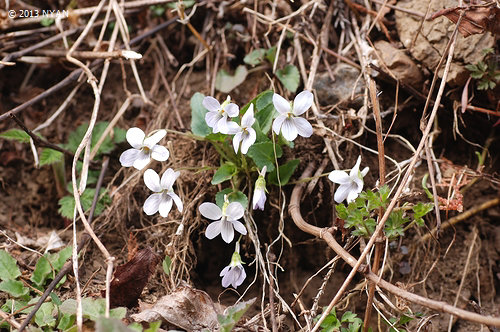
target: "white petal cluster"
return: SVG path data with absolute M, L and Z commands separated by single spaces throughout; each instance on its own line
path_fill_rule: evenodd
M 224 278 L 222 278 L 222 286 L 227 287 L 231 284 L 235 289 L 242 284 L 246 277 L 246 273 L 243 267 L 241 259 L 238 248 L 233 254 L 232 259 L 230 265 L 226 266 L 220 273 L 220 276 Z M 237 243 L 237 249 L 239 246 Z
M 139 170 L 143 169 L 148 164 L 152 158 L 158 161 L 166 161 L 169 157 L 169 152 L 167 148 L 156 144 L 166 135 L 166 131 L 162 129 L 155 131 L 146 137 L 145 133 L 140 128 L 134 127 L 128 130 L 126 134 L 126 138 L 128 142 L 133 148 L 127 150 L 122 153 L 119 159 L 122 166 L 127 167 L 133 167 Z
M 230 243 L 234 237 L 234 230 L 235 230 L 243 235 L 247 235 L 247 231 L 245 227 L 239 220 L 244 215 L 244 209 L 240 202 L 234 202 L 228 203 L 227 200 L 224 204 L 223 209 L 220 209 L 216 204 L 208 202 L 202 203 L 199 207 L 201 214 L 205 217 L 212 220 L 216 220 L 208 225 L 205 234 L 208 239 L 212 239 L 221 234 L 222 238 L 226 243 Z
M 239 107 L 235 104 L 230 102 L 231 100 L 229 95 L 226 100 L 222 105 L 214 98 L 210 96 L 207 96 L 203 99 L 202 104 L 208 111 L 205 116 L 205 120 L 208 126 L 213 129 L 213 133 L 232 134 L 236 133 L 239 127 L 238 124 L 229 119 L 239 115 Z
M 238 130 L 233 138 L 233 145 L 235 153 L 237 153 L 241 142 L 241 153 L 246 154 L 250 146 L 254 144 L 256 140 L 256 131 L 251 127 L 255 123 L 254 112 L 254 107 L 251 103 L 246 112 L 243 116 L 241 120 L 241 126 L 238 126 Z
M 281 132 L 284 138 L 291 142 L 299 135 L 305 137 L 309 137 L 313 134 L 313 129 L 310 123 L 305 119 L 300 116 L 310 108 L 313 102 L 313 94 L 309 91 L 305 90 L 298 94 L 292 104 L 276 93 L 273 96 L 273 102 L 274 106 L 279 113 L 278 117 L 274 121 L 272 127 L 277 136 Z
M 267 166 L 264 166 L 259 175 L 258 179 L 256 180 L 253 198 L 252 205 L 254 210 L 259 209 L 263 211 L 266 200 L 266 186 L 265 175 L 267 170 Z
M 174 202 L 179 212 L 182 212 L 183 208 L 183 203 L 177 194 L 175 194 L 172 187 L 174 183 L 180 174 L 180 172 L 175 172 L 173 169 L 169 168 L 162 174 L 161 181 L 158 174 L 154 170 L 150 169 L 146 170 L 144 174 L 144 181 L 146 185 L 154 194 L 150 195 L 146 200 L 143 207 L 144 212 L 148 215 L 152 215 L 159 211 L 160 215 L 163 217 L 167 217 Z
M 334 195 L 334 200 L 338 203 L 340 203 L 346 199 L 348 203 L 354 201 L 362 190 L 364 185 L 363 178 L 368 172 L 370 168 L 366 167 L 361 171 L 359 171 L 361 160 L 361 156 L 359 156 L 355 165 L 351 170 L 349 174 L 343 171 L 335 170 L 330 173 L 328 177 L 331 181 L 340 185 Z

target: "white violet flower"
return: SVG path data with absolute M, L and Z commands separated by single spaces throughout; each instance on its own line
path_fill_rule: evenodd
M 208 239 L 212 239 L 221 234 L 222 238 L 226 243 L 230 243 L 234 237 L 234 229 L 243 235 L 247 235 L 247 231 L 244 225 L 238 220 L 244 215 L 244 207 L 238 202 L 228 202 L 226 197 L 222 210 L 215 204 L 207 202 L 201 204 L 199 207 L 201 214 L 205 217 L 212 220 L 216 220 L 208 225 L 205 234 Z
M 292 103 L 275 93 L 273 96 L 273 102 L 274 106 L 279 113 L 278 117 L 274 120 L 272 127 L 277 136 L 281 131 L 283 137 L 289 141 L 293 141 L 298 135 L 305 137 L 309 137 L 313 134 L 313 129 L 310 123 L 305 119 L 299 116 L 306 112 L 311 106 L 313 102 L 313 94 L 309 91 L 305 90 L 298 94 Z
M 246 112 L 243 116 L 241 120 L 241 126 L 238 126 L 238 130 L 233 138 L 233 146 L 236 154 L 237 153 L 241 142 L 241 153 L 246 154 L 249 148 L 256 140 L 256 131 L 251 127 L 255 123 L 254 112 L 254 108 L 252 103 L 250 105 Z
M 145 133 L 140 128 L 135 127 L 128 129 L 126 135 L 127 142 L 133 147 L 127 150 L 122 153 L 119 159 L 122 166 L 127 167 L 132 166 L 139 170 L 143 169 L 148 164 L 152 158 L 158 161 L 166 161 L 169 157 L 169 152 L 166 147 L 158 145 L 157 144 L 166 134 L 166 130 L 158 130 L 151 133 L 146 137 Z
M 264 210 L 264 206 L 266 201 L 266 186 L 265 175 L 267 170 L 267 166 L 264 166 L 259 175 L 258 179 L 256 180 L 253 198 L 252 207 L 253 205 L 253 210 L 260 209 L 260 210 Z
M 227 97 L 226 101 L 224 101 L 222 105 L 214 98 L 210 96 L 207 96 L 203 99 L 202 104 L 208 111 L 205 116 L 205 120 L 208 126 L 213 129 L 213 133 L 232 134 L 236 133 L 239 127 L 236 122 L 230 121 L 229 117 L 230 118 L 235 117 L 239 115 L 239 107 L 235 104 L 230 102 L 231 100 L 230 96 Z
M 243 263 L 240 256 L 239 251 L 239 243 L 237 243 L 237 250 L 233 253 L 230 265 L 226 266 L 220 273 L 221 278 L 222 276 L 222 286 L 226 288 L 231 284 L 235 289 L 242 284 L 246 277 L 246 273 L 242 265 Z
M 335 191 L 334 200 L 338 203 L 344 201 L 347 197 L 347 202 L 350 203 L 356 199 L 363 188 L 363 178 L 368 172 L 370 168 L 366 167 L 361 171 L 359 171 L 361 160 L 361 156 L 359 156 L 355 165 L 351 170 L 349 174 L 343 171 L 335 170 L 330 173 L 328 177 L 331 181 L 340 185 L 336 192 Z
M 167 217 L 172 207 L 173 203 L 175 203 L 180 213 L 183 209 L 183 204 L 178 195 L 174 193 L 172 186 L 180 174 L 180 172 L 175 172 L 173 169 L 169 168 L 162 174 L 161 181 L 158 174 L 154 170 L 150 169 L 146 170 L 144 174 L 144 181 L 146 185 L 154 194 L 150 195 L 146 200 L 143 207 L 144 212 L 148 215 L 152 215 L 159 211 L 160 215 L 163 217 Z

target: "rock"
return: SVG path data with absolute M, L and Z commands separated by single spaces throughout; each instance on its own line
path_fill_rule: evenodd
M 319 103 L 324 106 L 329 105 L 336 104 L 340 101 L 345 101 L 345 104 L 353 107 L 362 105 L 363 79 L 359 77 L 361 71 L 345 63 L 338 63 L 331 67 L 334 79 L 333 81 L 328 72 L 317 73 L 313 87 L 316 91 Z M 351 100 L 352 90 L 356 83 L 354 91 L 354 100 Z
M 418 60 L 433 73 L 456 25 L 443 16 L 430 21 L 424 21 L 422 28 L 413 48 L 409 50 L 412 56 Z M 484 33 L 470 36 L 466 38 L 459 34 L 457 40 L 454 53 L 453 60 L 446 82 L 453 86 L 459 86 L 463 85 L 469 76 L 469 72 L 465 69 L 465 65 L 478 62 L 484 58 L 482 50 L 486 48 L 490 48 L 494 46 L 494 37 L 489 33 Z M 400 11 L 396 11 L 396 25 L 400 39 L 406 48 L 409 49 L 413 39 L 418 30 L 422 18 L 416 17 Z M 419 0 L 399 0 L 398 6 L 420 12 L 425 13 L 427 9 L 428 2 Z M 453 0 L 444 0 L 440 1 L 432 1 L 429 16 L 438 11 L 445 8 L 452 8 L 457 6 L 457 1 Z M 439 72 L 439 76 L 442 77 L 444 64 Z
M 383 40 L 375 42 L 374 45 L 378 54 L 384 63 L 399 80 L 416 88 L 421 87 L 423 80 L 423 76 L 417 64 L 402 50 L 398 49 L 388 42 Z

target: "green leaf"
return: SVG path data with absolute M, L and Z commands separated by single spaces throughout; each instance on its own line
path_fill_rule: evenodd
M 275 59 L 276 55 L 277 47 L 275 46 L 272 47 L 267 50 L 267 51 L 265 56 L 268 61 L 273 64 L 274 64 Z
M 343 315 L 341 319 L 341 322 L 353 322 L 357 319 L 359 319 L 356 314 L 349 311 L 346 311 Z
M 482 72 L 478 71 L 474 72 L 471 72 L 470 76 L 475 79 L 480 79 L 482 78 L 484 74 Z
M 265 49 L 259 48 L 261 49 L 256 49 L 249 53 L 249 54 L 245 56 L 243 60 L 246 64 L 254 66 L 258 65 L 263 61 L 267 51 Z
M 148 328 L 143 331 L 145 332 L 156 332 L 160 329 L 162 321 L 156 321 L 156 322 L 152 322 L 150 323 Z
M 397 210 L 392 212 L 391 213 L 387 221 L 384 228 L 385 234 L 389 239 L 396 238 L 404 235 L 403 228 L 404 224 L 408 222 L 409 220 L 403 216 L 404 212 L 403 210 Z
M 94 321 L 98 318 L 105 315 L 105 299 L 98 299 L 94 300 L 90 298 L 82 298 L 82 305 L 83 315 L 88 318 Z M 72 299 L 66 299 L 59 308 L 63 314 L 76 314 L 76 300 Z M 126 308 L 122 307 L 118 307 L 110 310 L 110 317 L 121 319 L 125 317 L 126 313 Z
M 349 217 L 348 216 L 347 207 L 343 204 L 338 204 L 335 206 L 338 217 L 345 220 Z
M 484 73 L 487 72 L 488 69 L 488 65 L 482 61 L 479 61 L 477 64 L 477 66 L 478 70 Z
M 57 329 L 62 331 L 66 330 L 70 328 L 75 324 L 76 316 L 77 315 L 67 314 L 63 314 L 61 317 L 57 326 Z
M 60 306 L 62 303 L 62 302 L 58 296 L 53 292 L 52 292 L 48 295 L 51 297 L 52 301 L 56 306 Z
M 162 263 L 162 266 L 164 271 L 167 276 L 169 276 L 171 271 L 170 269 L 171 265 L 172 262 L 170 257 L 167 255 L 166 255 Z
M 292 65 L 288 65 L 282 70 L 277 70 L 276 75 L 280 81 L 281 81 L 285 88 L 292 92 L 293 93 L 295 93 L 299 85 L 300 81 L 300 75 L 298 70 L 296 66 Z
M 18 278 L 21 274 L 16 261 L 8 252 L 3 249 L 1 250 L 0 251 L 0 279 L 5 281 L 10 280 L 14 280 Z
M 41 21 L 40 22 L 41 25 L 45 27 L 48 27 L 52 25 L 53 23 L 54 25 L 55 20 L 51 18 L 47 17 L 42 17 Z
M 76 130 L 70 133 L 67 144 L 64 145 L 66 149 L 70 150 L 74 153 L 78 147 L 82 140 L 88 128 L 88 123 L 83 123 L 85 124 L 80 125 Z M 91 144 L 92 149 L 100 139 L 105 130 L 108 126 L 110 122 L 102 121 L 96 123 L 92 133 Z M 104 139 L 104 140 L 97 152 L 97 155 L 110 153 L 116 146 L 114 142 L 109 135 Z M 117 133 L 119 138 L 124 134 L 116 131 L 117 128 L 114 129 L 113 135 Z
M 247 154 L 255 163 L 260 170 L 265 166 L 267 166 L 267 171 L 272 172 L 275 168 L 274 164 L 275 160 L 274 155 L 274 148 L 272 142 L 264 142 L 260 143 L 256 143 L 252 145 L 249 149 Z M 276 144 L 276 157 L 280 158 L 282 154 L 282 150 L 280 146 Z
M 469 64 L 464 67 L 471 72 L 478 72 L 478 67 L 474 64 Z
M 98 332 L 134 332 L 135 330 L 130 328 L 123 323 L 120 319 L 114 318 L 113 318 L 100 317 L 96 319 L 96 327 L 95 331 Z
M 276 111 L 272 102 L 273 91 L 266 91 L 258 96 L 256 100 L 256 108 L 257 112 L 255 114 L 255 118 L 257 121 L 263 134 L 266 136 L 271 128 L 273 119 L 276 113 Z
M 41 305 L 41 306 L 35 315 L 35 323 L 40 327 L 55 327 L 56 325 L 56 319 L 53 315 L 53 312 L 55 308 L 54 304 L 50 302 L 46 302 Z
M 218 184 L 231 179 L 237 172 L 238 171 L 236 167 L 233 163 L 228 162 L 221 165 L 215 173 L 211 182 L 214 185 Z
M 45 256 L 41 256 L 38 260 L 35 266 L 35 269 L 32 274 L 30 279 L 35 285 L 39 287 L 43 286 L 48 276 L 51 274 L 52 270 L 51 266 L 50 266 L 48 258 Z
M 125 129 L 117 127 L 114 127 L 114 132 L 113 139 L 114 143 L 119 144 L 125 141 L 126 139 L 126 133 L 127 131 Z
M 222 69 L 217 73 L 216 77 L 215 86 L 217 90 L 227 94 L 239 85 L 244 82 L 244 81 L 247 76 L 248 72 L 245 66 L 241 65 L 236 68 L 234 75 L 229 75 L 226 71 Z
M 489 81 L 486 79 L 481 79 L 483 80 L 479 81 L 477 88 L 479 90 L 487 90 L 489 87 Z
M 291 160 L 284 164 L 279 166 L 279 174 L 282 187 L 283 186 L 287 184 L 296 168 L 299 164 L 300 160 L 296 159 L 295 160 Z M 279 185 L 276 169 L 274 171 L 269 174 L 269 182 L 276 185 Z
M 44 148 L 40 156 L 40 166 L 48 165 L 54 163 L 59 162 L 63 160 L 63 153 L 59 151 L 48 148 Z
M 193 134 L 198 136 L 205 137 L 212 133 L 212 129 L 208 126 L 205 120 L 205 116 L 208 111 L 205 108 L 202 103 L 205 96 L 197 91 L 191 98 L 190 102 L 191 110 L 191 130 Z
M 399 320 L 399 324 L 402 325 L 403 325 L 413 320 L 414 318 L 404 315 L 402 315 Z
M 6 292 L 7 293 L 13 297 L 17 298 L 25 296 L 29 294 L 29 288 L 25 287 L 24 286 L 22 282 L 17 280 L 8 280 L 0 282 L 0 291 Z
M 195 0 L 183 0 L 182 3 L 185 9 L 187 9 L 191 7 L 195 4 Z M 177 0 L 176 2 L 167 3 L 166 6 L 172 9 L 176 9 L 178 5 L 178 4 Z
M 242 204 L 242 205 L 245 209 L 248 205 L 248 199 L 246 195 L 240 191 L 235 191 L 234 192 L 232 188 L 226 188 L 216 194 L 216 203 L 222 210 L 222 207 L 224 203 L 224 196 L 227 195 L 229 202 L 238 202 Z
M 63 197 L 58 201 L 59 207 L 58 211 L 62 216 L 72 220 L 75 206 L 75 201 L 73 195 L 69 195 Z M 91 207 L 95 192 L 95 189 L 91 188 L 87 188 L 84 192 L 80 198 L 84 211 L 87 211 Z M 97 204 L 95 209 L 94 216 L 97 216 L 101 214 L 107 205 L 111 204 L 111 200 L 107 192 L 102 198 L 98 200 Z M 105 189 L 101 189 L 100 194 L 101 196 L 105 191 Z
M 248 301 L 244 301 L 236 304 L 226 309 L 224 315 L 218 315 L 217 318 L 220 324 L 220 332 L 230 332 L 243 315 L 250 307 L 256 300 L 256 297 Z
M 4 132 L 0 133 L 0 138 L 3 138 L 9 140 L 14 140 L 23 143 L 27 143 L 30 141 L 30 137 L 25 131 L 13 128 Z

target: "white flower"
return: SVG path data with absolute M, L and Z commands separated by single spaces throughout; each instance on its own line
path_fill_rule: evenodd
M 160 215 L 163 217 L 167 217 L 171 209 L 174 201 L 180 213 L 183 209 L 183 203 L 177 194 L 175 194 L 172 188 L 173 184 L 180 174 L 180 172 L 176 172 L 169 167 L 163 174 L 160 182 L 160 177 L 154 170 L 150 169 L 146 170 L 144 174 L 144 181 L 147 187 L 155 193 L 149 196 L 146 200 L 143 207 L 144 212 L 148 215 L 152 215 L 159 211 Z
M 267 170 L 267 166 L 264 166 L 259 175 L 258 179 L 256 180 L 255 187 L 252 204 L 253 206 L 253 210 L 260 209 L 260 210 L 264 210 L 264 206 L 266 201 L 266 186 L 265 175 Z
M 208 111 L 205 116 L 205 120 L 208 126 L 213 129 L 213 133 L 232 134 L 236 133 L 239 127 L 236 122 L 230 121 L 229 117 L 235 117 L 239 115 L 239 107 L 235 104 L 230 102 L 230 96 L 227 97 L 226 101 L 224 101 L 222 105 L 214 98 L 210 96 L 207 96 L 203 99 L 202 104 Z
M 305 119 L 298 116 L 307 111 L 311 106 L 313 102 L 313 94 L 309 91 L 305 90 L 298 94 L 292 103 L 275 93 L 273 96 L 273 105 L 280 114 L 274 121 L 272 127 L 274 132 L 279 136 L 280 130 L 283 135 L 283 137 L 289 141 L 293 141 L 298 135 L 305 137 L 309 137 L 313 134 L 313 129 L 310 123 Z
M 230 243 L 234 237 L 234 230 L 246 236 L 247 231 L 244 225 L 238 220 L 244 215 L 244 207 L 238 202 L 233 202 L 229 203 L 226 198 L 222 211 L 216 204 L 207 202 L 203 203 L 198 207 L 202 215 L 207 218 L 215 221 L 208 225 L 205 234 L 208 239 L 212 239 L 220 234 L 226 243 Z
M 343 171 L 335 170 L 330 173 L 328 177 L 332 182 L 340 184 L 340 185 L 336 192 L 335 191 L 334 199 L 338 204 L 347 198 L 347 202 L 349 203 L 353 201 L 357 198 L 363 187 L 363 178 L 367 173 L 370 168 L 366 167 L 361 171 L 359 171 L 359 168 L 361 160 L 361 156 L 359 156 L 355 165 L 351 170 L 349 174 Z
M 246 112 L 243 116 L 241 120 L 241 126 L 238 126 L 238 130 L 233 139 L 233 146 L 236 154 L 237 153 L 241 142 L 241 150 L 242 154 L 246 154 L 249 148 L 256 140 L 256 133 L 252 126 L 255 122 L 254 113 L 254 108 L 252 103 L 250 105 Z
M 122 166 L 127 167 L 132 166 L 139 170 L 143 169 L 148 164 L 152 158 L 158 161 L 166 161 L 169 156 L 169 151 L 164 146 L 156 145 L 166 134 L 166 130 L 161 129 L 153 132 L 146 137 L 145 133 L 140 128 L 134 127 L 128 130 L 126 134 L 126 139 L 133 148 L 127 150 L 122 153 L 119 159 Z
M 224 278 L 222 278 L 222 286 L 227 287 L 231 284 L 235 289 L 242 284 L 246 277 L 246 273 L 242 265 L 243 263 L 240 256 L 239 252 L 235 251 L 233 254 L 230 265 L 226 266 L 220 273 L 220 276 Z

